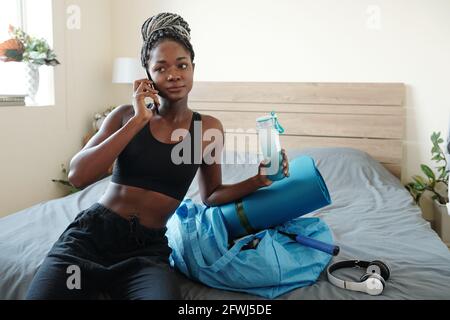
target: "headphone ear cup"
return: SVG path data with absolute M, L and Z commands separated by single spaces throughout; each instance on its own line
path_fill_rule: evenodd
M 370 268 L 372 265 L 377 266 L 380 270 L 380 274 L 382 278 L 386 281 L 389 279 L 390 275 L 390 270 L 388 266 L 383 262 L 379 260 L 373 260 L 369 265 L 367 269 L 371 269 Z
M 360 278 L 360 282 L 364 282 L 365 281 L 371 277 L 372 277 L 376 278 L 380 280 L 383 286 L 383 289 L 386 285 L 386 283 L 383 277 L 375 273 L 374 274 L 366 273 Z
M 366 274 L 361 278 L 365 278 L 366 284 L 365 282 L 366 288 L 366 292 L 371 295 L 378 295 L 382 293 L 384 289 L 386 284 L 383 278 L 383 277 L 376 273 L 372 274 Z

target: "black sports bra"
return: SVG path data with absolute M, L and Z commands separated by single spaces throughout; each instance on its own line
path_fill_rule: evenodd
M 159 192 L 181 201 L 182 201 L 199 167 L 203 162 L 201 143 L 201 132 L 194 137 L 194 125 L 195 121 L 201 121 L 201 115 L 194 110 L 188 136 L 184 131 L 182 141 L 172 144 L 163 143 L 158 140 L 152 135 L 149 124 L 143 127 L 133 138 L 125 148 L 119 155 L 113 169 L 111 181 L 119 184 L 139 187 L 145 189 Z M 194 138 L 199 142 L 198 146 L 195 148 Z M 183 153 L 190 150 L 190 155 Z

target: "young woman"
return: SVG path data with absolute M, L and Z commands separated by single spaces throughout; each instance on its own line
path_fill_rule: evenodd
M 110 184 L 99 201 L 80 213 L 55 243 L 32 282 L 27 295 L 27 299 L 85 299 L 94 297 L 99 292 L 108 292 L 113 299 L 181 299 L 180 293 L 168 261 L 171 252 L 166 236 L 166 223 L 182 201 L 199 167 L 199 188 L 202 200 L 206 205 L 214 206 L 236 200 L 272 183 L 263 173 L 262 162 L 255 176 L 236 184 L 222 185 L 220 163 L 207 164 L 203 157 L 207 143 L 201 143 L 201 161 L 195 161 L 195 143 L 202 140 L 203 134 L 194 136 L 194 121 L 201 124 L 201 133 L 213 128 L 223 135 L 223 127 L 218 119 L 192 111 L 188 106 L 188 94 L 192 88 L 194 69 L 194 53 L 190 40 L 190 30 L 188 24 L 178 14 L 162 13 L 149 18 L 142 26 L 143 45 L 142 50 L 142 64 L 150 78 L 134 81 L 133 105 L 123 105 L 116 108 L 108 115 L 99 131 L 71 161 L 69 177 L 71 183 L 77 187 L 84 187 L 104 177 L 109 167 L 117 159 Z M 191 141 L 191 162 L 179 164 L 174 159 L 173 149 L 186 140 Z M 174 141 L 171 134 L 177 129 L 184 129 L 188 132 Z M 284 151 L 283 171 L 288 176 L 288 162 Z M 150 108 L 143 101 L 148 96 L 154 101 Z M 220 160 L 221 147 L 217 155 Z

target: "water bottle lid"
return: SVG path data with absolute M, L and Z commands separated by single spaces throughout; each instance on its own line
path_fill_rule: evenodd
M 264 116 L 257 118 L 257 122 L 261 123 L 264 122 L 268 121 L 273 122 L 273 118 L 270 114 L 269 116 Z
M 284 129 L 280 124 L 278 120 L 277 115 L 272 111 L 270 115 L 257 118 L 257 124 L 259 127 L 263 127 L 272 126 L 280 133 L 284 133 Z

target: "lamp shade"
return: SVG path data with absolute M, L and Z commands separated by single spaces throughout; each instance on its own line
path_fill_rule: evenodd
M 122 57 L 115 59 L 113 67 L 113 72 L 112 83 L 125 83 L 129 84 L 134 82 L 135 80 L 142 79 L 147 77 L 144 69 L 141 64 L 140 60 L 136 58 Z

